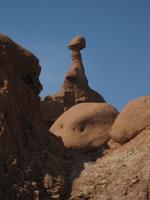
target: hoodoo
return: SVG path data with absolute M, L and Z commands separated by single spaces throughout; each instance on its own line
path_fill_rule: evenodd
M 67 73 L 63 84 L 61 88 L 60 92 L 52 96 L 47 96 L 41 103 L 41 112 L 44 120 L 48 127 L 54 123 L 54 122 L 60 115 L 71 107 L 79 103 L 88 102 L 105 102 L 104 98 L 98 93 L 90 88 L 88 84 L 88 81 L 85 73 L 84 66 L 82 61 L 82 57 L 80 51 L 81 50 L 86 47 L 86 42 L 85 38 L 80 36 L 77 36 L 71 40 L 68 45 L 68 47 L 71 51 L 71 55 L 72 61 L 71 68 Z

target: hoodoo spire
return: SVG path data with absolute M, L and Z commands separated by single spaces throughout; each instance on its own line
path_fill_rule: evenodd
M 67 110 L 71 107 L 77 104 L 85 102 L 105 102 L 105 99 L 98 93 L 90 88 L 88 84 L 88 79 L 87 79 L 82 60 L 81 52 L 80 51 L 86 47 L 86 41 L 84 37 L 80 36 L 76 36 L 69 42 L 68 47 L 71 51 L 71 55 L 72 61 L 71 67 L 67 73 L 65 77 L 64 82 L 62 85 L 60 92 L 54 95 L 46 97 L 45 101 L 41 101 L 41 111 L 43 116 L 44 122 L 45 120 L 49 127 L 63 112 Z

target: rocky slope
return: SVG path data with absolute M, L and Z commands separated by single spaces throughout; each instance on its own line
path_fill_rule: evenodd
M 67 73 L 63 84 L 59 93 L 52 96 L 47 96 L 41 103 L 41 111 L 43 119 L 48 128 L 49 128 L 60 115 L 71 107 L 79 103 L 88 102 L 105 102 L 104 98 L 99 94 L 95 91 L 93 90 L 89 87 L 87 78 L 85 72 L 84 68 L 80 51 L 81 50 L 86 47 L 86 42 L 84 38 L 79 36 L 76 37 L 72 39 L 68 46 L 68 47 L 72 52 L 72 64 L 71 68 Z
M 15 43 L 9 38 L 2 34 L 0 34 L 0 178 L 0 200 L 11 199 L 11 200 L 18 199 L 33 199 L 36 195 L 37 199 L 43 199 L 47 197 L 51 197 L 57 195 L 55 199 L 59 199 L 65 185 L 64 181 L 66 174 L 65 160 L 63 157 L 68 156 L 64 153 L 65 149 L 61 141 L 54 136 L 48 133 L 43 123 L 42 122 L 39 110 L 39 93 L 42 87 L 39 81 L 40 67 L 38 59 L 31 53 Z
M 71 173 L 68 179 L 68 184 L 71 188 L 68 188 L 68 194 L 64 199 L 77 200 L 84 200 L 82 199 L 94 200 L 150 200 L 150 128 L 145 130 L 132 140 L 128 143 L 121 146 L 114 150 L 110 149 L 105 150 L 105 151 L 97 156 L 97 154 L 92 154 L 87 156 L 83 155 L 79 157 L 75 157 Z M 96 161 L 93 161 L 95 157 Z

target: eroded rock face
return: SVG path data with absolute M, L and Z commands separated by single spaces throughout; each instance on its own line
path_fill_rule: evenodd
M 33 54 L 22 47 L 16 44 L 16 43 L 6 36 L 0 33 L 1 56 L 6 63 L 6 61 L 13 66 L 13 70 L 18 74 L 20 75 L 20 76 L 33 92 L 37 95 L 38 95 L 42 88 L 38 78 L 41 70 L 41 67 L 40 67 L 38 58 L 33 55 Z
M 146 96 L 133 100 L 127 104 L 123 110 L 118 116 L 114 123 L 110 132 L 110 134 L 112 138 L 115 142 L 122 143 L 128 142 L 130 140 L 138 134 L 143 130 L 149 126 L 150 128 L 150 96 Z
M 63 141 L 65 146 L 68 148 L 85 150 L 89 150 L 94 148 L 103 146 L 109 139 L 109 130 L 111 126 L 118 114 L 118 111 L 112 106 L 106 103 L 83 103 L 76 105 L 71 108 L 59 117 L 49 130 L 56 135 L 61 137 Z
M 88 102 L 105 102 L 104 98 L 99 94 L 95 91 L 93 90 L 89 87 L 84 68 L 80 51 L 82 49 L 86 46 L 86 42 L 84 37 L 77 36 L 69 43 L 68 47 L 72 52 L 72 64 L 71 68 L 67 73 L 63 84 L 59 93 L 53 96 L 49 96 L 45 98 L 45 100 L 41 102 L 41 112 L 44 120 L 46 124 L 50 126 L 63 112 L 67 110 L 71 107 L 79 103 Z M 55 111 L 55 108 L 51 109 L 54 102 L 58 105 L 59 105 L 59 109 L 57 106 Z M 48 111 L 49 109 L 49 113 L 45 114 L 45 109 L 46 107 Z
M 55 136 L 48 134 L 43 123 L 42 122 L 39 110 L 39 93 L 42 87 L 39 81 L 40 67 L 38 59 L 31 53 L 14 42 L 10 38 L 0 33 L 0 176 L 1 174 L 0 183 L 0 199 L 34 199 L 35 196 L 39 196 L 37 198 L 50 198 L 54 195 L 60 196 L 63 190 L 65 177 L 64 163 L 65 163 L 63 158 L 65 150 L 61 141 L 58 140 Z M 53 184 L 47 184 L 46 189 L 43 183 L 45 179 L 45 174 L 47 174 L 54 179 Z M 55 195 L 53 191 L 55 187 Z

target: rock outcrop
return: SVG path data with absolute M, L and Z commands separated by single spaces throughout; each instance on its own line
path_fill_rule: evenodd
M 106 103 L 82 103 L 72 107 L 58 118 L 55 123 L 54 123 L 50 129 L 50 131 L 56 135 L 56 136 L 61 137 L 64 143 L 64 144 L 67 148 L 78 149 L 85 151 L 93 150 L 95 148 L 101 147 L 110 139 L 109 136 L 109 130 L 114 121 L 118 114 L 118 111 L 112 106 Z
M 128 142 L 130 140 L 138 134 L 143 130 L 148 127 L 150 127 L 150 96 L 144 96 L 137 99 L 133 100 L 127 104 L 123 110 L 118 116 L 114 123 L 110 132 L 111 137 L 115 142 L 122 143 Z
M 59 200 L 65 185 L 64 181 L 65 179 L 65 162 L 63 157 L 68 155 L 64 154 L 65 149 L 61 141 L 51 134 L 47 133 L 45 126 L 42 122 L 39 110 L 39 105 L 40 99 L 38 95 L 42 87 L 39 81 L 39 76 L 41 68 L 38 59 L 30 52 L 20 46 L 4 35 L 0 33 L 0 177 L 0 200 L 10 199 L 14 200 L 19 199 L 37 199 L 52 198 L 56 195 Z
M 89 87 L 84 68 L 80 51 L 81 49 L 85 48 L 86 44 L 85 38 L 78 36 L 77 36 L 69 43 L 68 47 L 72 52 L 72 65 L 71 69 L 67 72 L 64 82 L 61 89 L 59 93 L 52 96 L 47 96 L 44 101 L 41 102 L 41 112 L 44 120 L 48 127 L 65 111 L 69 109 L 71 107 L 79 103 L 88 102 L 105 102 L 104 98 L 99 94 L 95 91 L 93 90 Z M 54 105 L 59 105 L 55 108 Z

